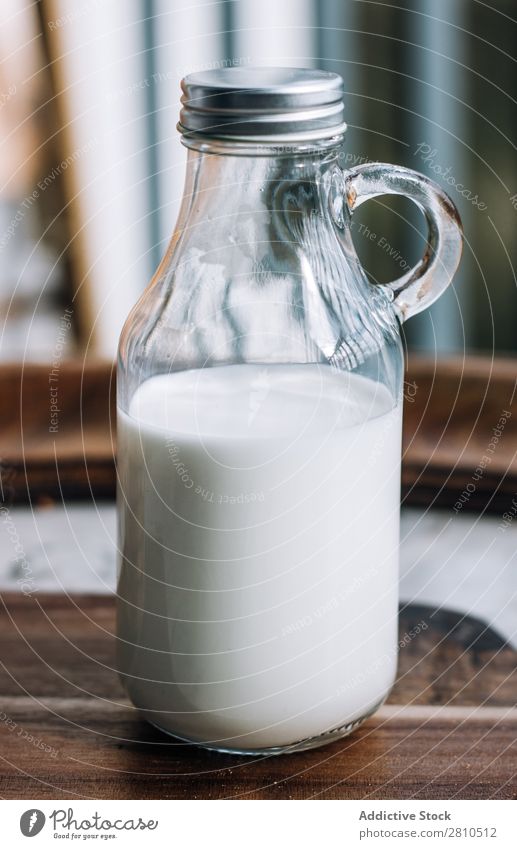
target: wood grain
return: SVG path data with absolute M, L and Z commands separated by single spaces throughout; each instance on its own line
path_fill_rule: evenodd
M 36 501 L 45 499 L 113 497 L 115 489 L 115 393 L 114 368 L 111 363 L 78 361 L 58 362 L 52 386 L 57 392 L 58 418 L 51 420 L 50 378 L 52 371 L 52 364 L 17 364 L 0 366 L 0 382 L 2 389 L 0 396 L 0 454 L 4 501 Z
M 399 677 L 388 703 L 350 737 L 318 750 L 283 757 L 243 758 L 208 752 L 172 740 L 141 721 L 126 699 L 116 674 L 113 599 L 103 597 L 25 596 L 4 594 L 0 608 L 0 796 L 4 798 L 130 798 L 383 799 L 517 798 L 517 654 L 478 621 L 423 607 L 409 607 L 401 611 Z M 429 626 L 407 642 L 407 636 L 423 621 Z
M 406 401 L 404 411 L 404 446 L 402 473 L 403 492 L 407 503 L 454 505 L 462 493 L 466 493 L 466 501 L 462 502 L 462 510 L 505 510 L 517 492 L 517 360 L 469 356 L 465 358 L 450 358 L 435 362 L 429 359 L 414 357 L 410 359 L 406 379 Z
M 511 413 L 481 475 L 462 506 L 463 510 L 505 510 L 517 492 L 517 405 L 515 397 L 517 361 L 476 357 L 439 360 L 411 357 L 406 375 L 402 481 L 404 503 L 450 506 L 455 503 L 467 486 L 472 489 L 473 476 L 493 437 L 493 431 L 505 411 Z M 49 431 L 50 422 L 49 365 L 0 365 L 0 380 L 3 390 L 0 400 L 0 453 L 5 500 L 21 501 L 69 498 L 112 498 L 115 491 L 115 377 L 113 364 L 77 361 L 59 363 L 57 387 L 60 408 L 57 433 Z

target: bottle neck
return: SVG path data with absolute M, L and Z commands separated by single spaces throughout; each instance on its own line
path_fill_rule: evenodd
M 374 310 L 370 287 L 354 251 L 348 228 L 337 227 L 333 199 L 334 173 L 343 161 L 341 144 L 268 151 L 247 148 L 236 152 L 233 145 L 225 145 L 224 152 L 208 147 L 189 150 L 185 191 L 179 219 L 171 244 L 154 279 L 156 297 L 160 298 L 160 322 L 180 334 L 173 343 L 181 344 L 184 362 L 213 361 L 221 362 L 266 361 L 271 357 L 282 362 L 318 361 L 321 356 L 332 358 L 338 347 L 341 367 L 353 368 L 385 344 L 386 338 L 397 338 L 398 328 L 387 301 Z M 274 350 L 267 346 L 272 335 Z M 275 337 L 274 327 L 283 327 Z
M 342 136 L 309 144 L 290 145 L 266 144 L 256 145 L 213 140 L 194 143 L 189 141 L 184 195 L 176 229 L 176 235 L 197 220 L 220 219 L 240 211 L 265 210 L 275 203 L 276 187 L 280 184 L 294 183 L 319 184 L 328 168 L 340 161 L 342 150 Z
M 294 141 L 280 138 L 276 140 L 271 139 L 262 141 L 256 139 L 247 141 L 218 138 L 212 138 L 200 135 L 182 136 L 181 143 L 190 150 L 194 150 L 198 152 L 216 154 L 228 156 L 279 157 L 307 156 L 323 154 L 327 151 L 335 150 L 339 151 L 343 145 L 345 135 L 341 133 L 330 137 L 311 140 Z

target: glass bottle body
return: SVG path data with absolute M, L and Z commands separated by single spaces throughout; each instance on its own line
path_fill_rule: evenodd
M 177 737 L 209 747 L 240 753 L 295 751 L 347 734 L 385 699 L 395 678 L 397 650 L 398 558 L 403 361 L 394 289 L 369 283 L 355 253 L 350 232 L 350 202 L 339 166 L 340 146 L 328 142 L 306 148 L 245 150 L 229 146 L 190 151 L 186 189 L 177 230 L 157 274 L 130 316 L 121 339 L 118 379 L 119 544 L 118 627 L 119 669 L 130 698 L 149 721 Z

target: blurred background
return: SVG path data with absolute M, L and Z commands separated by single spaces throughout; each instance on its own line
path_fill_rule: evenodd
M 409 348 L 435 353 L 514 352 L 517 346 L 517 298 L 515 272 L 517 209 L 515 63 L 517 8 L 510 0 L 396 0 L 260 0 L 187 0 L 2 0 L 0 15 L 0 249 L 1 361 L 48 360 L 82 353 L 113 358 L 122 321 L 155 270 L 173 229 L 183 188 L 185 154 L 176 131 L 181 79 L 188 71 L 239 64 L 272 64 L 317 67 L 339 72 L 345 81 L 348 128 L 344 161 L 350 166 L 371 160 L 389 161 L 420 170 L 444 187 L 460 210 L 466 233 L 465 257 L 453 288 L 431 309 L 405 326 Z M 364 205 L 355 216 L 385 240 L 364 238 L 358 225 L 353 238 L 372 279 L 383 282 L 400 275 L 423 252 L 422 223 L 412 204 L 402 199 L 384 199 Z
M 183 191 L 186 154 L 177 132 L 181 78 L 194 70 L 253 64 L 317 67 L 337 72 L 344 77 L 348 128 L 342 161 L 346 167 L 377 160 L 415 168 L 442 185 L 459 209 L 466 235 L 464 257 L 454 283 L 433 307 L 403 325 L 409 350 L 425 355 L 409 357 L 405 385 L 400 566 L 401 638 L 425 618 L 429 631 L 402 651 L 397 704 L 410 705 L 409 734 L 391 707 L 396 727 L 408 742 L 407 770 L 389 732 L 365 744 L 387 792 L 404 772 L 414 799 L 434 784 L 436 795 L 515 795 L 517 630 L 517 295 L 514 270 L 517 257 L 516 78 L 517 0 L 141 0 L 0 0 L 0 594 L 4 676 L 0 681 L 15 726 L 0 721 L 4 753 L 13 746 L 10 770 L 1 768 L 10 795 L 33 775 L 35 789 L 69 786 L 71 793 L 103 794 L 99 759 L 107 757 L 110 792 L 121 798 L 153 794 L 149 763 L 163 794 L 163 775 L 185 795 L 185 761 L 144 746 L 141 727 L 114 713 L 109 729 L 120 723 L 124 738 L 98 733 L 122 700 L 115 680 L 113 600 L 117 582 L 114 358 L 121 326 L 157 267 L 173 230 Z M 424 227 L 418 210 L 403 198 L 380 198 L 354 212 L 353 239 L 373 282 L 397 278 L 422 255 Z M 56 747 L 56 773 L 17 732 L 24 730 Z M 425 727 L 419 751 L 412 749 L 420 716 Z M 360 774 L 357 797 L 376 788 Z M 225 778 L 219 785 L 232 794 L 232 781 Z

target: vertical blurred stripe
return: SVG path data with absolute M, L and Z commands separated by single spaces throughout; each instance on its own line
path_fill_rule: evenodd
M 224 55 L 228 59 L 234 56 L 235 50 L 235 35 L 234 31 L 235 27 L 235 0 L 222 0 L 221 6 L 222 28 L 222 34 Z
M 81 315 L 88 316 L 85 334 L 96 354 L 111 357 L 116 350 L 119 333 L 125 318 L 149 279 L 148 196 L 146 186 L 148 171 L 146 114 L 147 104 L 144 92 L 143 44 L 140 0 L 103 4 L 102 13 L 72 0 L 46 0 L 45 11 L 57 106 L 66 137 L 63 158 L 72 157 L 71 166 L 66 168 L 64 184 L 70 204 L 73 236 L 71 250 Z
M 356 3 L 346 3 L 341 0 L 327 0 L 323 3 L 318 0 L 314 0 L 313 7 L 313 14 L 315 22 L 315 42 L 317 65 L 327 70 L 338 73 L 344 78 L 345 106 L 348 114 L 351 109 L 356 115 L 361 107 L 357 94 L 359 89 L 357 77 L 357 65 L 354 61 L 350 61 L 357 53 L 358 34 L 353 31 L 358 29 L 358 8 Z
M 179 114 L 181 93 L 180 84 L 182 78 L 188 73 L 205 68 L 216 67 L 226 58 L 226 48 L 224 42 L 224 3 L 204 0 L 152 0 L 154 18 L 152 38 L 154 43 L 152 75 L 149 82 L 153 90 L 157 144 L 156 148 L 157 166 L 156 190 L 158 198 L 159 253 L 163 255 L 175 225 L 183 192 L 185 172 L 186 151 L 181 142 L 176 126 Z
M 409 14 L 410 39 L 421 47 L 414 52 L 415 62 L 410 72 L 421 81 L 418 107 L 422 117 L 412 123 L 411 149 L 413 156 L 411 166 L 438 182 L 451 196 L 460 209 L 465 230 L 469 230 L 470 205 L 433 170 L 433 164 L 445 170 L 450 167 L 450 173 L 458 183 L 467 185 L 469 180 L 463 143 L 466 139 L 466 108 L 454 98 L 465 101 L 469 98 L 465 83 L 465 74 L 456 62 L 468 63 L 468 57 L 464 55 L 464 39 L 457 28 L 468 26 L 465 17 L 466 4 L 460 0 L 421 0 L 417 13 Z M 468 329 L 469 289 L 465 257 L 455 280 L 454 291 L 450 289 L 433 306 L 430 311 L 414 319 L 408 327 L 408 338 L 414 346 L 424 350 L 461 351 L 465 343 L 462 319 Z M 428 147 L 432 161 L 424 162 L 425 156 L 414 152 L 423 143 Z
M 147 132 L 147 149 L 148 175 L 147 184 L 149 205 L 148 220 L 148 228 L 150 240 L 150 248 L 149 255 L 151 267 L 149 274 L 153 273 L 160 261 L 162 252 L 160 246 L 159 191 L 158 187 L 159 173 L 158 142 L 157 111 L 156 84 L 146 85 L 147 99 L 146 126 Z M 156 40 L 155 19 L 155 0 L 141 0 L 143 28 L 144 58 L 145 80 L 153 80 L 156 72 L 155 57 Z

